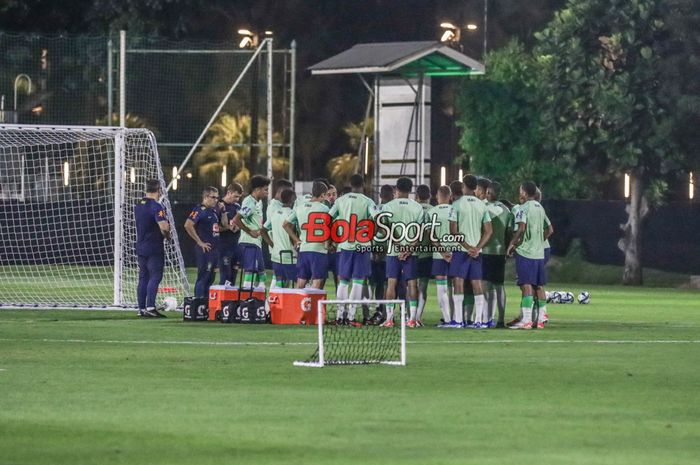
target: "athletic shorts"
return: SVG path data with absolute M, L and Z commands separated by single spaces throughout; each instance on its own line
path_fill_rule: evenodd
M 414 280 L 417 276 L 417 258 L 414 256 L 407 257 L 406 260 L 399 260 L 398 256 L 386 256 L 386 279 L 398 279 L 402 281 Z
M 447 276 L 449 271 L 449 262 L 448 262 L 442 258 L 438 259 L 432 258 L 431 274 L 433 277 L 438 276 Z
M 337 252 L 332 252 L 334 253 L 329 252 L 328 254 L 327 252 L 327 268 L 328 272 L 332 272 L 336 277 L 337 275 Z
M 297 264 L 283 264 L 272 261 L 272 266 L 276 279 L 279 280 L 291 281 L 295 283 L 297 278 Z
M 449 276 L 454 277 L 461 278 L 466 281 L 479 280 L 483 279 L 482 264 L 482 259 L 480 254 L 477 258 L 473 258 L 463 251 L 454 251 L 449 266 Z
M 544 249 L 544 261 L 545 265 L 548 263 L 551 257 L 551 248 L 549 247 Z
M 366 279 L 370 277 L 372 273 L 371 253 L 369 251 L 365 252 L 358 252 L 354 250 L 340 250 L 337 254 L 337 277 L 344 279 Z
M 535 286 L 542 286 L 546 284 L 546 276 L 544 264 L 544 259 L 531 259 L 515 254 L 515 260 L 517 280 L 517 284 L 520 286 L 528 284 Z
M 417 259 L 417 278 L 430 278 L 431 274 L 432 258 L 430 257 L 421 257 Z
M 497 284 L 503 284 L 505 279 L 505 269 L 506 259 L 505 255 L 486 254 L 482 254 L 483 276 L 483 280 Z
M 261 247 L 250 244 L 242 244 L 239 246 L 241 267 L 244 272 L 256 272 L 261 274 L 265 271 L 265 266 Z
M 328 274 L 328 254 L 319 252 L 300 252 L 298 256 L 297 265 L 297 278 L 306 280 L 313 279 L 326 279 Z

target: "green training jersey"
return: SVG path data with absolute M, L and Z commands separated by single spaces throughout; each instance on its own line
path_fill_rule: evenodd
M 466 195 L 461 197 L 452 204 L 453 209 L 449 218 L 450 222 L 456 222 L 458 227 L 458 234 L 464 235 L 464 242 L 473 247 L 477 246 L 481 239 L 482 233 L 482 225 L 491 222 L 491 218 L 483 201 L 474 196 Z M 464 247 L 460 245 L 460 250 L 465 251 Z
M 352 216 L 354 215 L 357 227 L 360 221 L 373 218 L 376 213 L 376 206 L 373 200 L 361 193 L 357 193 L 351 192 L 340 197 L 335 201 L 334 205 L 330 208 L 329 213 L 333 219 L 341 219 L 349 222 Z M 338 249 L 343 250 L 354 250 L 358 242 L 346 240 L 338 245 Z M 343 234 L 347 233 L 343 230 Z M 362 245 L 369 245 L 367 244 L 359 244 Z
M 536 201 L 530 200 L 522 205 L 515 216 L 515 221 L 516 225 L 525 224 L 525 231 L 520 245 L 516 247 L 516 251 L 520 256 L 531 259 L 544 259 L 544 227 L 547 220 L 543 207 Z
M 252 195 L 248 195 L 244 200 L 239 211 L 242 221 L 242 223 L 252 231 L 259 230 L 262 228 L 262 201 L 255 200 Z M 242 229 L 238 244 L 251 244 L 262 248 L 262 238 L 260 237 L 255 238 L 251 236 Z
M 326 254 L 327 250 L 325 246 L 325 242 L 308 242 L 307 230 L 301 226 L 309 223 L 309 218 L 312 213 L 324 213 L 328 214 L 329 209 L 323 202 L 309 201 L 303 201 L 298 204 L 289 214 L 286 221 L 295 225 L 299 233 L 299 237 L 301 241 L 299 252 L 317 252 Z M 324 222 L 319 220 L 315 222 L 321 224 Z M 316 235 L 321 236 L 321 230 Z
M 269 232 L 274 245 L 270 250 L 271 260 L 276 263 L 291 264 L 295 263 L 295 251 L 291 239 L 283 226 L 284 221 L 288 218 L 292 210 L 291 208 L 285 207 L 281 204 L 268 216 L 264 226 Z
M 425 229 L 423 237 L 419 244 L 424 247 L 427 251 L 417 253 L 416 255 L 419 259 L 424 258 L 431 258 L 432 254 L 429 250 L 431 244 L 430 235 L 430 229 Z M 429 222 L 428 213 L 432 206 L 428 203 L 419 203 L 423 210 L 423 222 Z
M 518 227 L 518 226 L 515 222 L 515 217 L 522 206 L 523 205 L 517 204 L 515 205 L 514 205 L 511 211 L 510 221 L 509 223 L 509 227 L 513 232 L 517 231 Z
M 489 240 L 485 245 L 483 249 L 483 254 L 500 255 L 505 255 L 507 247 L 506 238 L 506 232 L 510 225 L 512 216 L 510 211 L 502 202 L 496 201 L 487 203 L 487 209 L 491 217 L 493 233 Z
M 439 225 L 434 232 L 434 236 L 438 239 L 440 244 L 445 249 L 443 251 L 451 254 L 455 246 L 454 242 L 443 242 L 441 239 L 450 233 L 450 229 L 449 216 L 452 209 L 452 206 L 448 204 L 439 204 L 439 205 L 432 207 L 427 213 L 426 221 L 430 222 L 434 216 Z M 432 259 L 443 259 L 442 253 L 435 251 L 432 255 Z
M 382 206 L 381 214 L 388 213 L 388 215 L 382 217 L 382 223 L 390 228 L 392 224 L 401 224 L 405 227 L 412 225 L 410 229 L 410 235 L 415 236 L 416 232 L 415 228 L 420 226 L 423 222 L 424 218 L 423 208 L 420 204 L 409 198 L 397 198 L 383 205 Z M 408 245 L 410 242 L 406 239 L 405 234 L 403 239 L 399 241 L 393 241 L 391 246 L 387 253 L 388 256 L 398 256 L 401 252 L 397 246 Z M 395 233 L 401 235 L 402 231 L 401 228 L 396 228 Z
M 276 210 L 283 207 L 283 206 L 282 202 L 278 200 L 273 198 L 273 199 L 269 201 L 265 217 L 269 219 Z
M 386 253 L 387 241 L 383 230 L 379 229 L 379 227 L 375 227 L 375 233 L 373 237 L 371 242 L 376 255 L 383 257 Z M 376 219 L 376 215 L 381 212 L 384 204 L 380 203 L 376 205 L 375 210 L 373 215 Z

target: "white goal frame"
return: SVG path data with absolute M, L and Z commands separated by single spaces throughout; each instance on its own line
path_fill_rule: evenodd
M 326 365 L 324 355 L 325 350 L 323 337 L 324 315 L 323 309 L 326 304 L 347 305 L 365 305 L 370 303 L 387 305 L 389 304 L 398 305 L 400 309 L 400 361 L 380 361 L 379 364 L 399 366 L 406 366 L 406 309 L 404 300 L 374 300 L 370 299 L 354 300 L 318 300 L 317 309 L 318 343 L 318 349 L 319 361 L 315 362 L 293 361 L 294 366 L 321 368 Z
M 124 276 L 124 225 L 123 204 L 126 199 L 126 192 L 124 174 L 127 149 L 125 139 L 128 132 L 142 132 L 153 150 L 155 167 L 166 203 L 166 212 L 167 218 L 171 225 L 171 235 L 176 253 L 176 265 L 179 269 L 182 288 L 185 295 L 189 295 L 189 283 L 186 275 L 184 263 L 177 235 L 173 213 L 167 198 L 167 191 L 156 142 L 155 137 L 151 131 L 145 128 L 130 128 L 111 126 L 36 125 L 20 124 L 0 124 L 0 131 L 6 130 L 36 132 L 66 132 L 105 133 L 114 139 L 114 165 L 113 169 L 114 191 L 114 246 L 113 265 L 114 269 L 113 286 L 113 300 L 112 305 L 90 305 L 66 306 L 62 304 L 52 305 L 23 304 L 17 305 L 0 305 L 0 308 L 94 308 L 120 310 L 136 308 L 136 305 L 124 301 L 124 290 L 122 285 Z M 24 187 L 24 170 L 21 170 L 21 183 Z M 25 198 L 19 198 L 21 202 Z

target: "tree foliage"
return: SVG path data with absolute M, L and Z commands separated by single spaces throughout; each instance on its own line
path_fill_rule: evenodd
M 489 53 L 487 57 L 488 76 L 467 81 L 460 91 L 458 103 L 462 109 L 458 124 L 462 129 L 460 144 L 470 159 L 470 170 L 496 179 L 503 185 L 505 196 L 513 198 L 517 195 L 517 188 L 524 179 L 536 179 L 547 191 L 549 196 L 569 197 L 578 193 L 579 183 L 571 182 L 571 165 L 568 160 L 549 157 L 543 150 L 545 139 L 540 126 L 541 113 L 538 100 L 539 70 L 536 62 L 518 41 L 513 41 L 500 50 Z
M 224 165 L 234 181 L 245 184 L 253 174 L 265 172 L 264 166 L 251 167 L 250 162 L 251 116 L 247 115 L 231 115 L 223 112 L 212 125 L 207 133 L 202 146 L 194 155 L 193 162 L 200 176 L 211 184 L 216 185 Z M 278 147 L 273 147 L 273 177 L 278 178 L 287 177 L 289 160 L 280 156 L 280 151 Z M 265 120 L 260 120 L 258 144 L 266 144 L 266 130 L 267 124 Z M 273 136 L 273 144 L 279 144 L 282 138 L 280 134 L 275 132 Z M 261 162 L 265 162 L 265 156 L 261 156 Z
M 352 175 L 360 171 L 362 164 L 357 154 L 363 141 L 363 126 L 367 128 L 364 136 L 370 138 L 370 142 L 368 145 L 368 154 L 367 159 L 370 165 L 368 172 L 371 173 L 371 162 L 373 159 L 373 145 L 372 141 L 373 133 L 373 118 L 369 118 L 366 122 L 352 123 L 345 126 L 343 130 L 349 141 L 349 145 L 358 151 L 354 153 L 346 153 L 332 158 L 327 162 L 326 166 L 329 177 L 336 186 L 341 187 L 349 184 L 349 180 Z

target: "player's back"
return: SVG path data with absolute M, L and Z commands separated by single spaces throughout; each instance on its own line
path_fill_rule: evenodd
M 382 216 L 380 220 L 383 224 L 390 226 L 392 224 L 402 224 L 406 229 L 409 225 L 416 224 L 421 225 L 424 220 L 424 214 L 423 207 L 417 202 L 408 198 L 396 198 L 382 206 L 381 214 Z M 406 245 L 410 242 L 405 238 L 400 241 L 393 241 L 393 245 Z M 393 246 L 388 251 L 388 255 L 398 255 L 399 251 Z
M 340 219 L 350 222 L 354 216 L 356 226 L 361 221 L 372 218 L 376 211 L 376 206 L 373 200 L 361 193 L 350 192 L 338 198 L 328 212 L 335 219 Z M 339 249 L 346 250 L 354 250 L 357 243 L 346 240 L 339 245 Z
M 501 201 L 487 202 L 487 209 L 490 215 L 492 224 L 492 235 L 482 250 L 484 254 L 503 255 L 506 251 L 506 231 L 510 226 L 512 216 L 510 211 Z
M 161 252 L 163 251 L 163 236 L 158 225 L 158 221 L 165 218 L 165 211 L 162 205 L 154 199 L 142 198 L 137 203 L 134 208 L 134 212 L 137 236 L 136 243 L 136 250 L 137 254 L 142 255 Z
M 452 216 L 449 220 L 457 222 L 458 228 L 458 233 L 464 235 L 465 242 L 471 246 L 476 246 L 481 239 L 482 225 L 486 220 L 490 221 L 490 216 L 483 201 L 472 195 L 464 195 L 452 204 Z
M 274 245 L 270 251 L 272 261 L 289 264 L 294 262 L 293 257 L 293 252 L 294 248 L 291 239 L 286 231 L 283 227 L 283 224 L 293 210 L 280 204 L 272 213 L 268 218 L 266 225 L 271 232 L 271 237 Z
M 450 233 L 450 229 L 449 218 L 452 207 L 450 204 L 440 204 L 428 209 L 426 221 L 431 221 L 434 219 L 438 226 L 434 232 L 434 236 L 440 241 L 440 245 L 443 247 L 445 252 L 451 253 L 451 249 L 455 243 L 442 241 L 441 239 Z M 433 258 L 439 259 L 443 256 L 436 250 L 432 255 Z M 430 230 L 426 230 L 426 234 L 430 234 Z
M 292 222 L 296 223 L 300 233 L 300 239 L 302 243 L 299 250 L 301 252 L 312 252 L 327 253 L 324 242 L 312 239 L 308 234 L 310 228 L 304 226 L 310 223 L 323 223 L 325 214 L 325 220 L 329 219 L 329 208 L 324 203 L 316 201 L 303 201 L 295 207 L 288 218 L 294 220 Z M 314 234 L 315 237 L 321 234 Z

